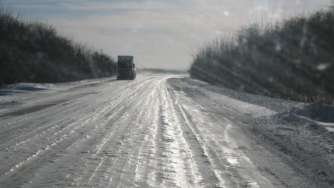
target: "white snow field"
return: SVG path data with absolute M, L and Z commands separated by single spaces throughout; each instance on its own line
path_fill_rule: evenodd
M 113 78 L 100 79 L 62 84 L 18 84 L 0 88 L 0 187 L 102 187 L 199 187 L 250 188 L 293 187 L 309 188 L 320 187 L 330 187 L 330 178 L 326 179 L 325 175 L 331 176 L 331 169 L 325 169 L 319 173 L 311 171 L 317 167 L 304 165 L 309 163 L 308 158 L 299 163 L 296 159 L 299 150 L 294 148 L 294 142 L 288 139 L 296 137 L 299 144 L 312 148 L 312 144 L 305 141 L 304 136 L 318 139 L 318 131 L 311 135 L 312 129 L 304 128 L 308 124 L 302 121 L 303 126 L 292 125 L 299 121 L 280 120 L 292 116 L 283 113 L 295 109 L 305 109 L 304 104 L 256 96 L 235 92 L 191 79 L 186 76 L 139 74 L 136 80 L 126 80 L 118 81 Z M 314 161 L 315 165 L 331 164 L 327 161 Z M 295 129 L 304 134 L 300 135 L 294 132 Z M 323 154 L 328 160 L 332 160 L 327 154 Z M 277 138 L 284 138 L 282 142 Z M 283 151 L 282 146 L 287 147 Z

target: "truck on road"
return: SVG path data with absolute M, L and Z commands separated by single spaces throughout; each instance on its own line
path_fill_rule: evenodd
M 133 62 L 134 57 L 132 56 L 125 56 L 121 55 L 123 56 L 118 56 L 117 65 L 117 80 L 124 79 L 130 79 L 134 80 L 136 77 L 136 69 L 134 61 Z

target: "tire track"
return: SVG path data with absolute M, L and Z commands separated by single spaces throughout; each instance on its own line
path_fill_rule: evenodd
M 84 128 L 87 127 L 89 128 L 89 123 L 93 122 L 101 111 L 103 112 L 105 109 L 98 108 L 94 113 L 90 114 L 90 116 L 82 118 L 71 124 L 70 124 L 62 130 L 58 132 L 61 137 L 60 139 L 53 139 L 50 144 L 46 146 L 41 146 L 45 149 L 40 149 L 41 145 L 37 147 L 36 152 L 28 152 L 33 153 L 31 156 L 27 157 L 23 160 L 15 165 L 6 165 L 9 166 L 13 166 L 6 174 L 5 172 L 5 177 L 1 175 L 0 182 L 4 182 L 4 185 L 12 185 L 13 182 L 17 182 L 17 180 L 22 178 L 25 173 L 29 173 L 29 171 L 33 171 L 37 169 L 41 166 L 41 161 L 45 162 L 51 160 L 49 156 L 57 156 L 56 153 L 62 150 L 60 148 L 66 148 L 66 145 L 76 140 L 74 139 L 69 139 L 74 137 L 74 132 L 82 129 L 84 132 L 80 132 L 81 135 L 84 135 L 85 130 Z M 131 93 L 128 93 L 119 95 L 121 96 L 118 101 L 119 106 L 123 101 L 127 99 Z M 137 88 L 132 91 L 136 91 L 146 85 L 144 84 L 138 84 Z M 16 152 L 16 154 L 22 158 L 23 155 Z M 40 139 L 34 142 L 36 143 L 40 143 Z M 40 161 L 40 163 L 36 163 L 36 159 Z M 105 108 L 109 108 L 111 106 L 105 106 Z M 57 149 L 56 145 L 59 145 L 59 149 Z M 45 156 L 42 161 L 41 156 Z M 32 164 L 34 162 L 35 166 L 34 168 Z M 59 143 L 67 143 L 64 145 Z M 81 124 L 80 127 L 76 125 Z M 13 162 L 18 160 L 16 158 Z M 30 168 L 23 168 L 27 166 Z M 11 174 L 10 179 L 8 176 Z M 41 137 L 37 138 L 45 139 Z M 55 150 L 57 152 L 51 152 Z M 2 164 L 2 170 L 4 167 Z M 65 132 L 64 130 L 69 130 Z M 129 88 L 124 88 L 127 89 Z M 21 171 L 16 171 L 19 170 Z

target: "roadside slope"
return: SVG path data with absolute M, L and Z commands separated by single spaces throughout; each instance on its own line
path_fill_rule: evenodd
M 294 183 L 298 182 L 297 178 L 308 179 L 304 181 L 309 186 L 313 184 L 314 187 L 331 187 L 333 184 L 333 163 L 334 159 L 333 150 L 333 140 L 332 133 L 327 131 L 323 128 L 309 122 L 299 119 L 292 113 L 294 109 L 304 109 L 306 104 L 259 96 L 242 93 L 185 77 L 169 79 L 168 82 L 175 91 L 180 100 L 186 101 L 182 107 L 190 109 L 194 106 L 198 106 L 202 112 L 211 116 L 213 120 L 217 121 L 217 126 L 224 127 L 224 125 L 218 121 L 225 118 L 232 123 L 233 127 L 239 131 L 235 138 L 235 143 L 240 144 L 244 144 L 248 141 L 242 135 L 250 139 L 251 146 L 247 147 L 243 151 L 258 168 L 264 176 L 269 179 L 273 178 L 282 183 L 290 186 Z M 274 160 L 266 164 L 262 154 L 258 154 L 266 150 L 267 157 L 273 157 Z M 196 117 L 196 111 L 189 110 L 189 116 Z M 305 187 L 296 184 L 294 187 Z M 294 117 L 293 122 L 290 117 Z

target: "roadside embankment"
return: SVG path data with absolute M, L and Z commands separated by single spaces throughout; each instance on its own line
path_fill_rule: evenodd
M 318 183 L 320 187 L 330 187 L 334 185 L 334 133 L 332 129 L 334 113 L 334 107 L 330 105 L 324 105 L 317 103 L 303 103 L 261 96 L 240 92 L 223 87 L 216 86 L 208 83 L 185 77 L 169 79 L 168 81 L 173 88 L 186 96 L 191 97 L 195 103 L 212 109 L 211 113 L 220 114 L 235 122 L 248 135 L 262 145 L 281 156 L 287 164 L 311 180 Z

